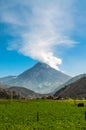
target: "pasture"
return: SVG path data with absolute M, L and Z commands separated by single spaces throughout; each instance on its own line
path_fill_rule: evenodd
M 86 123 L 85 116 L 86 106 L 86 102 L 85 100 L 81 101 L 77 100 L 76 103 L 77 105 L 78 103 L 79 102 L 84 102 L 85 106 L 83 107 L 78 107 L 73 100 L 58 101 L 46 100 L 26 100 L 28 101 L 22 100 L 0 100 L 0 130 L 86 130 Z

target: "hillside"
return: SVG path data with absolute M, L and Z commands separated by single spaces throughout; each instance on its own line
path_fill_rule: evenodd
M 12 98 L 16 99 L 25 98 L 30 99 L 37 98 L 41 98 L 39 97 L 43 96 L 30 90 L 25 88 L 17 87 L 4 88 L 0 86 L 0 98 L 3 99 L 11 99 Z
M 85 98 L 86 100 L 86 77 L 83 77 L 74 82 L 67 85 L 66 86 L 55 93 L 55 96 L 65 98 L 69 97 L 67 98 Z
M 19 95 L 19 98 L 40 98 L 42 96 L 39 94 L 34 92 L 34 91 L 21 87 L 11 87 L 7 89 L 7 91 L 12 92 L 13 92 L 17 95 Z
M 9 82 L 10 82 L 16 78 L 16 76 L 8 76 L 0 78 L 0 81 L 3 85 L 3 82 L 5 84 L 9 84 Z
M 84 77 L 86 77 L 86 74 L 82 74 L 72 77 L 66 82 L 57 87 L 53 92 L 54 94 L 58 91 L 66 86 L 68 86 L 68 85 L 73 83 Z

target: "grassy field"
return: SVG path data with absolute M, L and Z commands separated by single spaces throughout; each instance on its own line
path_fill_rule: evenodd
M 18 101 L 14 101 L 0 100 L 0 130 L 86 130 L 86 125 L 85 116 L 86 106 L 84 107 L 78 107 L 74 105 L 74 101 L 56 101 L 44 100 L 40 100 L 22 101 L 24 100 Z M 83 102 L 81 101 L 77 101 L 77 103 L 79 102 Z M 86 105 L 86 101 L 82 101 L 85 103 Z

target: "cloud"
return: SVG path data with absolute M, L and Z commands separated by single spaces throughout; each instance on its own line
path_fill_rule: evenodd
M 70 46 L 75 44 L 75 41 L 71 40 L 71 33 L 74 27 L 73 12 L 73 8 L 74 0 L 49 0 L 24 0 L 24 2 L 19 1 L 21 0 L 15 1 L 17 0 L 10 2 L 12 1 L 8 0 L 9 1 L 7 5 L 3 2 L 2 3 L 2 7 L 0 10 L 2 10 L 1 19 L 2 22 L 8 23 L 12 25 L 12 26 L 16 26 L 16 28 L 14 31 L 14 35 L 18 35 L 20 38 L 21 39 L 20 42 L 15 40 L 14 42 L 11 42 L 9 47 L 10 49 L 14 49 L 23 54 L 26 56 L 32 57 L 32 58 L 37 60 L 48 64 L 52 67 L 56 69 L 59 69 L 58 65 L 62 63 L 62 59 L 57 56 L 55 56 L 55 45 L 56 47 L 61 46 Z

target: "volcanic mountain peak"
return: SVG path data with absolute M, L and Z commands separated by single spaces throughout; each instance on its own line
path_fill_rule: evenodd
M 35 67 L 39 67 L 37 66 L 44 68 L 51 68 L 48 64 L 39 62 L 35 65 Z
M 56 88 L 61 84 L 69 80 L 71 77 L 61 72 L 56 70 L 48 65 L 44 63 L 37 63 L 36 65 L 29 69 L 25 71 L 16 77 L 15 79 L 9 80 L 10 81 L 6 83 L 12 86 L 21 86 L 32 90 L 38 93 L 44 93 L 42 94 L 49 93 L 53 92 L 55 88 Z

